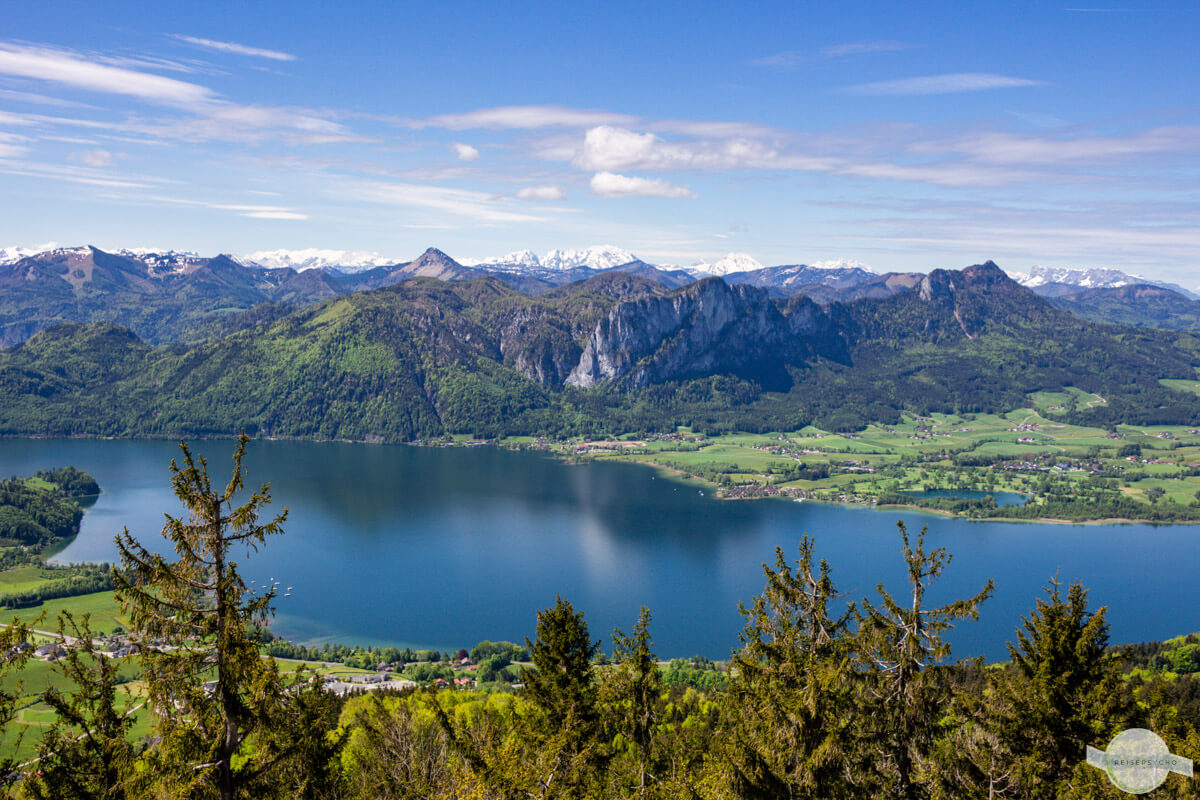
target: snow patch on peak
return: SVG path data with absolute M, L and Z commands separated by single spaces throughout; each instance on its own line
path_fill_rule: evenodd
M 1102 268 L 1081 269 L 1077 268 L 1050 268 L 1035 264 L 1028 274 L 1011 273 L 1012 277 L 1025 287 L 1033 288 L 1050 283 L 1058 283 L 1088 288 L 1113 288 L 1138 283 L 1152 283 L 1141 276 L 1131 275 L 1116 269 Z
M 814 262 L 808 266 L 819 269 L 838 270 L 861 270 L 870 273 L 875 274 L 875 270 L 866 264 L 852 259 L 841 258 L 839 259 Z
M 332 267 L 347 271 L 367 270 L 375 267 L 400 263 L 397 259 L 385 257 L 374 251 L 355 251 L 309 248 L 309 249 L 261 251 L 250 253 L 235 259 L 244 266 L 258 266 L 272 269 L 291 268 L 301 272 L 308 269 Z
M 464 259 L 460 263 L 467 267 L 498 265 L 524 267 L 534 269 L 540 268 L 542 264 L 537 254 L 530 250 L 526 249 L 509 253 L 503 256 L 486 258 L 481 260 L 475 259 Z
M 56 249 L 60 246 L 55 242 L 48 242 L 32 247 L 24 247 L 18 246 L 0 247 L 0 265 L 14 263 L 20 259 L 40 253 Z
M 702 261 L 687 268 L 690 272 L 713 276 L 723 276 L 734 273 L 752 271 L 764 268 L 762 264 L 748 254 L 742 253 L 730 253 L 711 263 Z

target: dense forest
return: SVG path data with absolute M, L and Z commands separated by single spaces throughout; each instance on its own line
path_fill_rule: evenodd
M 954 660 L 944 634 L 957 622 L 975 618 L 994 587 L 982 579 L 977 594 L 934 607 L 926 597 L 951 563 L 951 554 L 898 526 L 897 546 L 910 580 L 907 592 L 850 600 L 838 591 L 834 572 L 805 537 L 795 561 L 779 550 L 774 565 L 764 565 L 765 588 L 743 612 L 745 627 L 728 663 L 708 681 L 673 681 L 688 665 L 675 661 L 664 670 L 653 652 L 651 611 L 644 609 L 629 632 L 614 631 L 606 654 L 580 611 L 564 598 L 536 615 L 536 636 L 524 646 L 487 642 L 476 647 L 478 660 L 524 658 L 515 692 L 432 689 L 335 695 L 314 674 L 284 672 L 263 650 L 272 594 L 249 593 L 228 556 L 235 548 L 268 546 L 282 532 L 287 512 L 268 519 L 266 486 L 235 508 L 232 500 L 242 492 L 242 437 L 230 483 L 218 489 L 188 450 L 172 471 L 172 483 L 191 516 L 168 519 L 164 530 L 179 558 L 166 561 L 126 533 L 118 539 L 122 565 L 112 574 L 132 628 L 144 689 L 133 697 L 121 691 L 123 662 L 101 654 L 85 620 L 61 617 L 60 629 L 76 641 L 57 667 L 63 678 L 43 697 L 59 718 L 42 736 L 37 761 L 9 768 L 13 796 L 37 798 L 778 798 L 1101 798 L 1122 796 L 1084 757 L 1088 745 L 1102 750 L 1119 731 L 1136 726 L 1153 729 L 1178 756 L 1200 758 L 1200 638 L 1110 648 L 1105 608 L 1091 609 L 1084 587 L 1053 582 L 1016 627 L 1005 664 Z M 2 669 L 20 674 L 22 626 L 15 624 L 0 633 L 12 654 Z M 1171 774 L 1156 797 L 1194 798 L 1195 780 Z M 15 694 L 0 694 L 0 718 L 13 725 Z M 146 717 L 152 733 L 135 737 L 130 731 Z
M 82 518 L 82 510 L 76 499 L 99 494 L 99 487 L 91 476 L 71 466 L 58 469 L 38 471 L 32 480 L 14 476 L 0 480 L 0 546 L 19 546 L 32 551 L 37 551 L 76 535 Z

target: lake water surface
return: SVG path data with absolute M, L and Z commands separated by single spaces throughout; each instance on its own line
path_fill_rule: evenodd
M 975 523 L 910 512 L 880 511 L 784 501 L 718 501 L 705 488 L 670 482 L 646 468 L 625 464 L 568 465 L 538 454 L 486 448 L 449 449 L 300 442 L 253 442 L 246 459 L 250 486 L 270 480 L 275 509 L 290 509 L 284 533 L 240 565 L 248 578 L 294 588 L 277 602 L 276 632 L 296 641 L 392 644 L 455 649 L 486 639 L 520 640 L 534 632 L 536 610 L 552 605 L 559 593 L 584 612 L 592 633 L 609 650 L 613 626 L 631 630 L 641 604 L 652 610 L 655 648 L 661 657 L 701 654 L 724 659 L 737 644 L 741 621 L 737 608 L 763 590 L 762 561 L 773 561 L 776 545 L 793 559 L 800 536 L 809 533 L 849 599 L 872 596 L 879 581 L 898 593 L 906 590 L 895 522 L 903 519 L 913 533 L 928 524 L 928 544 L 948 547 L 955 559 L 930 595 L 936 603 L 971 595 L 990 577 L 997 587 L 978 622 L 964 623 L 953 633 L 954 656 L 1005 657 L 1005 643 L 1052 577 L 1089 587 L 1093 606 L 1108 605 L 1114 642 L 1164 638 L 1200 629 L 1200 526 Z M 72 464 L 96 476 L 104 493 L 84 517 L 80 536 L 56 557 L 61 561 L 114 560 L 113 537 L 125 526 L 146 545 L 162 549 L 163 513 L 180 511 L 169 485 L 168 464 L 179 448 L 168 441 L 0 440 L 0 474 L 30 474 L 37 469 Z M 208 457 L 214 484 L 227 480 L 233 443 L 199 442 L 197 450 Z

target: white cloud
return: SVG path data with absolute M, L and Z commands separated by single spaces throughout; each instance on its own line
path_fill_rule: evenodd
M 587 127 L 606 124 L 632 124 L 637 118 L 627 115 L 595 110 L 588 110 L 557 106 L 506 106 L 479 110 L 458 114 L 438 115 L 422 121 L 409 121 L 409 125 L 416 128 L 439 127 L 455 130 L 482 129 L 502 129 L 527 130 L 554 127 Z
M 112 153 L 103 149 L 98 148 L 92 150 L 73 152 L 68 156 L 69 160 L 84 164 L 91 167 L 105 167 L 113 165 L 116 159 Z
M 206 87 L 156 75 L 116 67 L 63 50 L 0 43 L 0 74 L 17 75 L 65 84 L 76 88 L 132 96 L 152 103 L 182 108 L 196 115 L 167 120 L 130 119 L 120 122 L 57 118 L 30 114 L 20 116 L 40 124 L 70 125 L 113 130 L 158 138 L 190 141 L 215 140 L 254 142 L 277 137 L 293 143 L 316 144 L 371 140 L 351 133 L 345 126 L 328 118 L 330 113 L 301 108 L 235 104 L 226 101 Z
M 0 47 L 0 74 L 37 79 L 89 90 L 137 97 L 148 102 L 176 106 L 191 107 L 210 104 L 217 100 L 212 91 L 203 86 L 147 73 L 130 70 L 89 61 L 71 52 L 52 48 L 18 45 L 3 43 Z
M 611 126 L 598 126 L 587 131 L 582 146 L 572 158 L 572 165 L 590 171 L 611 171 L 625 169 L 673 170 L 678 169 L 809 168 L 798 162 L 784 159 L 775 147 L 759 140 L 742 137 L 711 141 L 669 142 L 651 133 L 641 133 Z
M 470 145 L 459 143 L 451 143 L 450 148 L 455 154 L 458 159 L 463 161 L 470 162 L 477 161 L 480 157 L 480 153 L 478 149 Z
M 297 58 L 293 55 L 288 53 L 266 49 L 251 47 L 235 43 L 218 41 L 176 34 L 171 34 L 173 38 L 198 46 L 219 51 L 249 56 L 260 57 L 280 61 L 292 61 Z
M 0 159 L 5 159 L 18 158 L 28 154 L 30 148 L 14 144 L 7 142 L 0 142 Z
M 615 198 L 639 196 L 677 198 L 695 196 L 687 187 L 671 184 L 664 180 L 627 176 L 606 171 L 595 174 L 589 183 L 592 193 L 602 197 Z
M 523 188 L 516 193 L 516 197 L 523 200 L 542 201 L 546 202 L 551 201 L 561 201 L 566 199 L 566 193 L 561 187 L 555 186 L 532 186 Z
M 893 96 L 942 94 L 1005 88 L 1032 87 L 1046 85 L 1041 81 L 984 73 L 954 73 L 869 83 L 846 87 L 844 91 L 851 94 Z
M 188 140 L 216 139 L 220 140 L 253 141 L 278 136 L 294 143 L 315 144 L 372 141 L 368 138 L 356 135 L 339 123 L 321 116 L 312 110 L 300 108 L 229 104 L 207 109 L 199 120 L 183 120 L 171 125 L 158 128 L 149 127 L 148 132 Z

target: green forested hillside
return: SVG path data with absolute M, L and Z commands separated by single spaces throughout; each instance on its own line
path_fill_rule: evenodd
M 1083 323 L 1014 283 L 991 264 L 958 272 L 935 271 L 915 288 L 894 296 L 820 308 L 806 299 L 774 300 L 761 290 L 706 281 L 674 290 L 631 275 L 604 275 L 531 298 L 491 278 L 450 282 L 418 277 L 391 287 L 346 295 L 204 344 L 151 348 L 125 329 L 109 324 L 61 324 L 0 353 L 0 432 L 11 434 L 226 435 L 242 430 L 263 435 L 402 441 L 451 433 L 476 435 L 614 433 L 669 430 L 684 424 L 707 430 L 794 430 L 812 421 L 827 429 L 852 429 L 909 411 L 990 412 L 1022 406 L 1028 393 L 1072 386 L 1101 395 L 1107 403 L 1071 412 L 1086 423 L 1200 423 L 1200 397 L 1166 388 L 1160 378 L 1192 379 L 1200 362 L 1200 339 L 1190 334 Z M 585 361 L 606 378 L 584 390 L 570 379 Z M 648 375 L 654 381 L 631 389 L 631 377 Z M 764 384 L 765 367 L 783 378 Z

